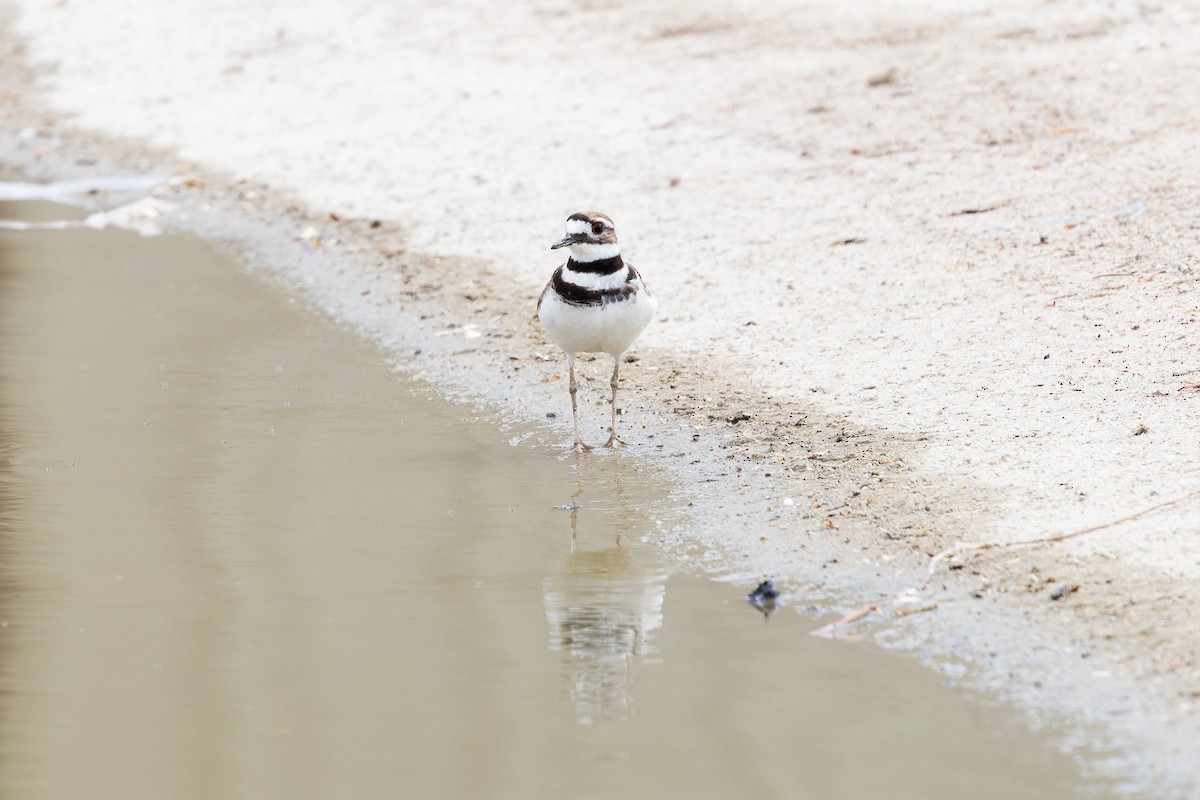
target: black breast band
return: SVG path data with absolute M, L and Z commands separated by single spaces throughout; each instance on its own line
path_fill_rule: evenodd
M 614 302 L 620 302 L 628 299 L 636 293 L 636 287 L 629 283 L 616 287 L 607 289 L 590 289 L 567 281 L 563 276 L 563 267 L 554 272 L 552 281 L 555 292 L 568 304 L 579 306 L 605 306 Z M 627 282 L 632 276 L 627 274 L 626 278 Z
M 610 258 L 583 262 L 576 261 L 573 257 L 569 259 L 566 266 L 574 272 L 606 275 L 615 274 L 625 266 L 621 256 L 618 254 Z

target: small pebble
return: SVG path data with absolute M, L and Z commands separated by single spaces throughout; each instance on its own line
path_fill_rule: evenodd
M 747 600 L 756 604 L 761 604 L 767 601 L 775 601 L 781 594 L 770 578 L 761 582 L 754 591 L 747 595 Z
M 1068 595 L 1075 592 L 1080 588 L 1077 584 L 1064 583 L 1056 587 L 1050 594 L 1050 599 L 1056 601 L 1062 599 Z

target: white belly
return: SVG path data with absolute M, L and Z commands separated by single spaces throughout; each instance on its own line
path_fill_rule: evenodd
M 567 353 L 602 352 L 618 356 L 627 350 L 651 321 L 657 309 L 657 301 L 643 288 L 633 298 L 600 306 L 577 306 L 566 303 L 551 291 L 545 298 L 538 309 L 538 317 L 553 340 Z

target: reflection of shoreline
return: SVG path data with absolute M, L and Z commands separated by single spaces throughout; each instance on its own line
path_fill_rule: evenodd
M 629 677 L 633 659 L 652 652 L 652 633 L 661 627 L 666 575 L 640 566 L 629 549 L 621 546 L 619 535 L 616 546 L 588 551 L 573 550 L 558 573 L 544 580 L 543 598 L 550 650 L 562 653 L 569 690 L 579 724 L 590 724 L 599 720 L 627 717 L 629 709 Z M 572 539 L 574 543 L 576 512 L 572 511 Z

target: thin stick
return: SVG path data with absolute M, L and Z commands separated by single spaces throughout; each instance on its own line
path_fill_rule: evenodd
M 839 630 L 863 619 L 874 613 L 882 613 L 897 603 L 900 596 L 909 593 L 916 594 L 925 590 L 935 575 L 939 564 L 949 556 L 968 552 L 1056 543 L 1120 525 L 1200 495 L 1200 487 L 1183 494 L 1116 519 L 1077 530 L 1031 539 L 1009 542 L 959 543 L 935 554 L 931 559 L 925 575 L 916 585 L 882 600 L 862 606 L 833 622 L 813 631 L 810 635 L 835 638 L 839 635 Z M 906 613 L 915 613 L 922 608 Z M 896 616 L 904 616 L 897 611 Z
M 898 617 L 902 617 L 934 610 L 938 608 L 936 601 L 919 606 L 905 606 L 898 608 L 894 611 L 894 616 Z

